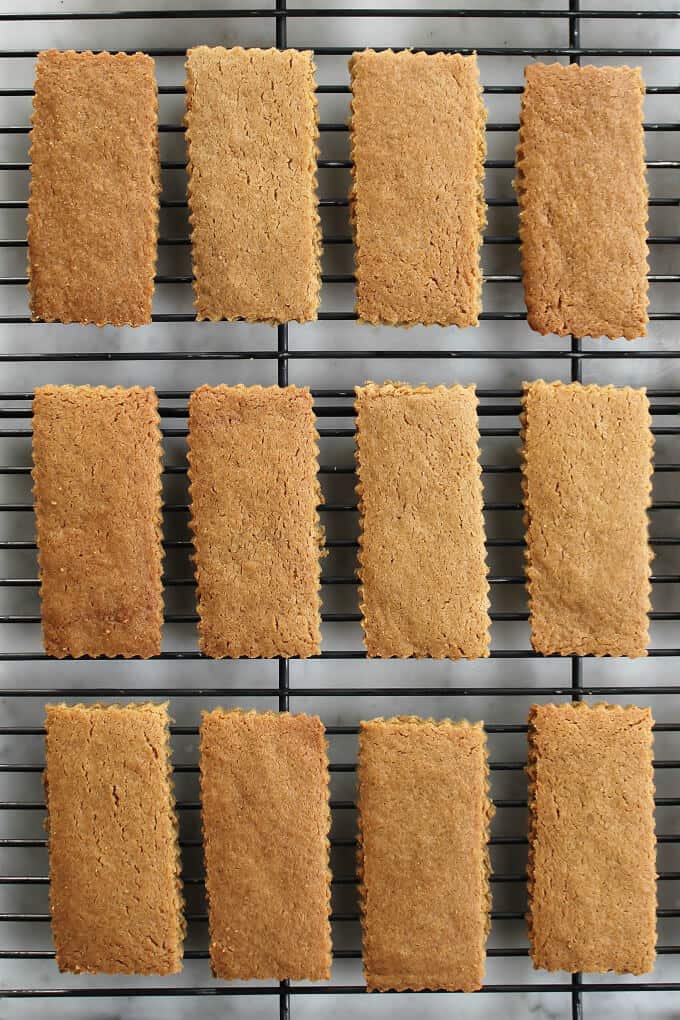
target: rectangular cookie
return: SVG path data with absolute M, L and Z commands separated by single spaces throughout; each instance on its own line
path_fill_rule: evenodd
M 356 245 L 357 312 L 360 322 L 400 326 L 437 325 L 476 326 L 481 308 L 482 275 L 480 261 L 481 233 L 486 221 L 483 181 L 486 150 L 485 131 L 486 114 L 482 100 L 476 56 L 368 50 L 353 54 L 350 63 L 352 99 L 351 138 L 353 173 L 351 209 Z
M 533 966 L 551 971 L 644 974 L 654 968 L 656 933 L 656 859 L 652 746 L 652 718 L 650 708 L 576 704 L 533 706 L 529 716 L 529 911 L 528 920 Z
M 356 388 L 358 487 L 361 530 L 359 554 L 360 595 L 365 642 L 369 657 L 479 658 L 489 655 L 488 587 L 478 442 L 477 401 L 474 387 L 411 387 L 402 383 L 369 384 Z
M 217 710 L 203 713 L 200 735 L 200 771 L 210 936 L 210 956 L 213 976 L 226 980 L 328 980 L 331 966 L 328 767 L 324 726 L 316 716 Z
M 529 325 L 540 334 L 566 335 L 633 339 L 645 335 L 648 318 L 647 247 L 648 193 L 646 179 L 642 106 L 645 88 L 639 68 L 532 64 L 525 68 L 526 83 L 521 106 L 516 186 L 520 210 L 520 235 L 525 298 Z
M 36 389 L 33 404 L 33 473 L 42 612 L 42 632 L 46 652 L 53 657 L 150 657 L 160 653 L 163 612 L 161 522 L 161 436 L 157 397 L 154 389 L 80 386 L 44 386 Z
M 526 533 L 526 571 L 533 648 L 541 654 L 643 656 L 647 651 L 651 553 L 648 541 L 647 509 L 650 504 L 653 441 L 649 405 L 645 390 L 604 386 L 538 382 L 525 384 L 523 402 L 523 481 Z
M 58 970 L 76 973 L 140 974 L 171 974 L 181 971 L 184 930 L 179 851 L 170 761 L 168 704 L 135 704 L 111 707 L 60 704 L 46 706 L 46 769 L 44 778 L 48 813 L 51 918 Z
M 158 109 L 153 59 L 139 52 L 133 55 L 49 50 L 38 55 L 31 136 L 31 180 L 28 222 L 29 295 L 32 318 L 39 321 L 123 326 L 150 323 L 157 247 L 160 176 L 157 127 Z
M 486 740 L 482 723 L 423 720 L 413 716 L 361 722 L 359 740 L 359 866 L 364 970 L 369 991 L 437 989 L 455 991 L 477 991 L 483 983 L 490 908 L 488 840 L 492 807 L 488 794 Z
M 316 508 L 321 498 L 317 477 L 317 434 L 311 392 L 305 387 L 202 386 L 191 395 L 189 403 L 189 467 L 192 529 L 194 537 L 196 578 L 198 587 L 199 647 L 209 657 L 308 657 L 320 651 L 320 555 L 321 531 Z
M 294 320 L 300 322 L 317 319 L 320 285 L 320 236 L 316 189 L 316 166 L 318 127 L 312 52 L 198 46 L 187 51 L 186 118 L 195 303 L 198 320 L 240 319 L 278 323 Z

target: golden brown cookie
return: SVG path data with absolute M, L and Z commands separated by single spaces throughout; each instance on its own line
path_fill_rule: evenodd
M 45 787 L 47 796 L 50 870 L 50 906 L 58 969 L 78 973 L 139 974 L 171 974 L 181 971 L 184 928 L 178 841 L 169 747 L 169 720 L 166 704 L 69 706 L 47 705 Z
M 197 319 L 239 319 L 276 323 L 317 319 L 320 284 L 320 237 L 316 190 L 317 110 L 312 52 L 197 46 L 188 51 L 186 68 L 188 172 Z
M 324 724 L 315 716 L 216 710 L 203 714 L 200 747 L 201 787 L 210 930 L 210 955 L 213 975 L 221 979 L 328 980 L 331 966 L 328 769 Z
M 533 649 L 545 654 L 643 656 L 647 651 L 651 553 L 648 541 L 647 509 L 650 503 L 653 441 L 649 405 L 645 390 L 604 386 L 538 382 L 525 384 L 523 403 L 523 480 L 526 529 L 526 568 Z
M 490 909 L 488 839 L 492 807 L 488 796 L 486 740 L 482 723 L 423 720 L 413 716 L 361 722 L 359 755 L 360 885 L 364 965 L 368 990 L 478 990 L 483 982 Z
M 31 137 L 31 182 L 28 223 L 29 293 L 32 316 L 35 320 L 137 326 L 150 322 L 157 248 L 160 177 L 157 128 L 158 108 L 153 59 L 139 52 L 133 55 L 49 50 L 38 55 Z
M 480 262 L 481 232 L 486 221 L 483 189 L 486 115 L 482 100 L 476 56 L 366 50 L 353 55 L 350 63 L 352 96 L 351 141 L 354 167 L 351 209 L 356 245 L 357 311 L 360 322 L 401 326 L 430 324 L 466 326 L 477 325 L 481 306 L 482 276 Z
M 41 589 L 43 641 L 48 654 L 57 657 L 116 656 L 149 658 L 160 653 L 163 605 L 161 581 L 162 563 L 161 526 L 161 437 L 157 395 L 153 389 L 76 386 L 44 386 L 36 389 L 33 404 L 33 474 Z
M 526 83 L 521 109 L 516 186 L 520 209 L 520 235 L 525 297 L 530 327 L 542 334 L 567 335 L 634 339 L 645 335 L 648 318 L 647 249 L 648 193 L 646 179 L 642 106 L 645 88 L 639 68 L 532 64 L 525 68 Z
M 572 704 L 533 706 L 529 716 L 530 833 L 529 838 L 529 935 L 534 966 L 552 971 L 646 973 L 654 968 L 656 933 L 656 861 L 652 748 L 652 717 L 649 707 Z
M 402 383 L 369 384 L 356 388 L 358 488 L 361 525 L 359 567 L 365 643 L 369 656 L 392 657 L 478 658 L 489 655 L 488 589 L 478 441 L 477 400 L 474 387 L 411 387 Z
M 322 535 L 316 509 L 321 497 L 317 477 L 317 434 L 311 394 L 308 388 L 223 386 L 202 386 L 192 394 L 189 403 L 190 488 L 198 598 L 200 648 L 209 657 L 307 657 L 320 651 L 320 546 Z

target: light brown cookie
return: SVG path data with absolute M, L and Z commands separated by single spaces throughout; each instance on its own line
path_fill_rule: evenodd
M 356 244 L 357 311 L 360 322 L 401 326 L 430 324 L 466 326 L 477 325 L 481 306 L 482 276 L 480 262 L 481 232 L 485 224 L 484 175 L 486 113 L 482 101 L 476 56 L 367 50 L 353 55 L 350 62 L 352 97 L 351 140 L 354 169 L 351 208 Z
M 651 552 L 648 542 L 647 508 L 650 504 L 653 438 L 646 390 L 605 386 L 538 382 L 525 384 L 523 403 L 523 481 L 526 528 L 526 569 L 533 648 L 543 654 L 643 656 L 647 650 Z
M 402 383 L 369 384 L 356 388 L 358 488 L 361 527 L 359 561 L 361 609 L 368 656 L 393 657 L 477 658 L 489 655 L 488 588 L 478 442 L 477 401 L 474 387 L 411 387 Z
M 29 298 L 34 320 L 137 326 L 150 322 L 156 260 L 160 179 L 157 126 L 158 108 L 153 59 L 139 52 L 133 55 L 49 50 L 38 55 L 31 137 L 31 183 L 28 220 Z
M 522 100 L 516 186 L 520 209 L 520 235 L 525 297 L 530 327 L 542 334 L 567 335 L 634 339 L 645 335 L 648 318 L 647 249 L 648 192 L 646 181 L 642 108 L 645 86 L 638 68 L 532 64 L 525 68 L 526 85 Z
M 331 966 L 328 765 L 323 723 L 315 716 L 216 710 L 203 714 L 201 729 L 201 787 L 210 930 L 210 955 L 213 975 L 223 979 L 328 980 Z
M 51 917 L 58 969 L 75 973 L 144 974 L 171 974 L 181 971 L 184 927 L 179 854 L 170 761 L 168 705 L 139 704 L 124 706 L 47 705 L 46 725 L 46 762 L 45 783 L 48 812 Z
M 189 406 L 191 525 L 194 535 L 196 574 L 198 587 L 199 639 L 200 649 L 209 657 L 307 657 L 320 651 L 320 546 L 322 535 L 316 508 L 321 499 L 317 476 L 317 434 L 311 394 L 308 388 L 202 386 L 191 395 Z
M 551 970 L 645 974 L 654 968 L 656 933 L 656 877 L 652 743 L 652 718 L 650 708 L 576 704 L 533 706 L 529 716 L 530 833 L 529 838 L 529 935 L 534 966 Z
M 316 166 L 318 127 L 312 52 L 198 46 L 188 51 L 186 68 L 188 172 L 197 319 L 239 319 L 276 323 L 317 319 L 320 284 L 320 237 L 316 189 Z
M 43 641 L 48 654 L 57 657 L 150 657 L 160 653 L 162 620 L 161 467 L 161 438 L 157 396 L 153 389 L 79 386 L 46 386 L 36 389 L 33 404 L 33 474 L 41 589 Z
M 412 990 L 435 989 L 473 991 L 482 987 L 490 910 L 488 832 L 492 808 L 488 794 L 486 740 L 482 724 L 437 722 L 410 717 L 361 722 L 359 751 L 360 885 L 364 965 L 368 990 Z

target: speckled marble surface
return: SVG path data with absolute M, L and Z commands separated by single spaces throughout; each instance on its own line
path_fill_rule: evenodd
M 290 327 L 290 350 L 356 351 L 355 358 L 291 359 L 290 381 L 322 388 L 348 388 L 367 378 L 475 382 L 482 387 L 517 388 L 525 377 L 569 378 L 569 360 L 541 357 L 541 352 L 567 351 L 569 342 L 532 335 L 524 322 L 486 322 L 477 330 L 359 330 L 349 321 Z M 489 724 L 524 724 L 532 696 L 491 693 L 506 688 L 570 685 L 569 661 L 494 659 L 476 663 L 327 661 L 291 664 L 292 710 L 319 711 L 328 725 L 355 725 L 360 718 L 402 712 L 483 719 Z M 46 687 L 59 685 L 64 696 L 94 698 L 99 689 L 183 689 L 170 705 L 178 726 L 195 727 L 201 709 L 216 704 L 274 708 L 271 690 L 277 683 L 277 663 L 245 662 L 0 662 L 0 727 L 41 727 Z M 295 46 L 565 46 L 569 38 L 566 19 L 337 18 L 332 3 L 326 15 L 289 20 L 288 41 Z M 0 23 L 1 49 L 184 47 L 197 43 L 268 46 L 274 41 L 272 20 L 221 17 L 213 19 Z M 0 327 L 0 353 L 80 352 L 273 351 L 277 335 L 266 326 L 158 324 L 136 331 L 20 325 Z M 2 364 L 2 392 L 26 392 L 42 382 L 140 383 L 183 392 L 203 382 L 275 382 L 274 360 L 55 362 Z M 293 1020 L 356 1018 L 535 1017 L 556 1020 L 572 1016 L 569 994 L 524 994 L 467 996 L 294 997 Z M 35 1001 L 0 999 L 0 1020 L 35 1017 L 123 1020 L 236 1017 L 258 1019 L 277 1015 L 278 1001 L 253 997 L 186 999 L 133 998 Z M 0 960 L 0 988 L 157 988 L 160 981 L 60 976 L 52 960 Z M 680 389 L 680 361 L 657 358 L 593 358 L 583 361 L 584 380 Z M 678 47 L 680 26 L 670 20 L 582 21 L 582 46 Z M 584 684 L 644 686 L 677 683 L 677 661 L 668 657 L 634 662 L 591 660 L 584 663 Z M 680 1016 L 678 994 L 587 994 L 584 1015 L 589 1020 L 612 1017 L 668 1018 Z M 489 959 L 488 983 L 539 984 L 568 978 L 534 972 L 526 956 Z M 676 323 L 653 322 L 648 340 L 638 345 L 585 341 L 586 352 L 677 351 Z M 0 884 L 0 912 L 46 913 L 46 884 Z M 46 922 L 0 923 L 0 948 L 52 949 Z M 39 764 L 44 759 L 41 737 L 0 733 L 0 763 Z M 47 876 L 45 850 L 1 848 L 0 875 Z M 0 809 L 0 837 L 41 839 L 42 811 Z M 39 773 L 0 773 L 0 801 L 39 802 L 42 798 Z M 483 83 L 520 85 L 525 57 L 482 56 Z M 0 587 L 1 614 L 34 615 L 38 612 L 36 586 Z M 24 624 L 0 628 L 0 652 L 38 650 L 38 626 Z M 637 693 L 611 700 L 651 703 L 658 721 L 680 723 L 680 696 Z M 518 466 L 517 436 L 485 437 L 482 462 Z M 650 85 L 678 84 L 679 58 L 628 59 L 641 65 Z M 0 58 L 0 88 L 31 88 L 33 60 Z M 518 273 L 516 244 L 491 244 L 483 250 L 486 273 Z M 496 920 L 489 946 L 508 950 L 527 947 L 524 922 Z M 35 552 L 1 552 L 0 577 L 36 579 Z M 516 284 L 485 286 L 485 310 L 522 310 L 521 288 Z M 489 740 L 492 761 L 524 761 L 524 734 L 493 734 Z M 33 518 L 26 512 L 0 512 L 0 540 L 32 540 Z M 388 348 L 399 354 L 422 349 L 477 352 L 479 357 L 373 360 L 364 352 Z M 486 500 L 519 500 L 517 472 L 485 475 Z M 528 648 L 526 623 L 496 623 L 491 634 L 495 649 Z M 497 873 L 522 875 L 526 846 L 496 845 L 492 857 Z M 527 788 L 520 768 L 492 773 L 494 797 L 522 798 Z M 359 627 L 351 624 L 325 626 L 324 649 L 360 649 Z M 518 912 L 525 908 L 524 884 L 513 882 L 494 885 L 494 909 Z M 490 122 L 517 123 L 519 95 L 486 95 Z M 650 230 L 653 235 L 680 235 L 677 202 L 652 208 Z M 30 438 L 4 436 L 0 464 L 22 468 L 30 464 Z M 0 475 L 1 504 L 29 502 L 31 486 L 27 475 Z M 189 286 L 161 287 L 157 291 L 156 311 L 191 311 Z M 501 808 L 493 824 L 494 837 L 525 835 L 525 811 Z M 190 271 L 187 246 L 163 246 L 158 272 L 184 275 Z M 649 132 L 649 159 L 678 159 L 678 133 Z M 651 196 L 677 198 L 680 193 L 678 170 L 650 170 Z M 213 987 L 206 960 L 188 961 L 184 974 L 163 985 Z M 30 98 L 0 98 L 0 124 L 27 125 Z M 352 439 L 343 437 L 322 440 L 322 463 L 352 464 Z M 646 121 L 677 121 L 677 96 L 648 96 Z M 323 168 L 319 191 L 323 198 L 346 198 L 348 171 Z M 26 200 L 27 173 L 0 172 L 0 201 Z M 491 549 L 491 573 L 516 575 L 521 571 L 520 549 Z M 520 537 L 520 513 L 489 513 L 490 537 Z M 317 60 L 321 84 L 346 84 L 346 58 L 325 56 Z M 326 248 L 323 266 L 328 273 L 352 272 L 352 246 L 334 245 Z M 678 273 L 678 249 L 660 243 L 651 248 L 652 273 Z M 347 696 L 345 689 L 401 686 L 442 689 L 440 694 Z M 25 236 L 25 209 L 0 208 L 0 238 Z M 523 587 L 494 585 L 493 609 L 526 609 Z M 42 0 L 29 6 L 43 11 L 116 9 L 117 3 Z M 493 207 L 487 234 L 515 235 L 516 208 Z M 516 131 L 489 132 L 489 158 L 513 159 Z M 1 134 L 2 162 L 26 161 L 27 134 Z M 347 94 L 320 96 L 321 121 L 340 122 L 347 116 Z M 354 585 L 325 587 L 326 609 L 356 609 Z M 0 276 L 23 276 L 26 249 L 0 248 Z M 352 287 L 332 284 L 324 288 L 324 310 L 351 310 Z M 511 169 L 488 170 L 487 197 L 511 199 Z M 2 314 L 26 315 L 26 290 L 20 286 L 1 289 Z M 164 237 L 186 237 L 186 210 L 165 209 L 160 226 Z M 654 311 L 679 309 L 678 285 L 652 285 Z M 164 649 L 195 649 L 192 627 L 167 626 Z M 678 513 L 660 510 L 652 515 L 653 535 L 680 536 Z M 160 58 L 157 65 L 160 84 L 177 86 L 183 79 L 181 58 Z M 352 502 L 352 476 L 324 477 L 326 492 L 337 502 Z M 167 592 L 169 612 L 193 613 L 193 590 L 176 586 Z M 322 157 L 347 159 L 347 133 L 323 134 Z M 654 571 L 680 575 L 680 559 L 674 546 L 659 546 Z M 678 610 L 678 585 L 668 583 L 654 589 L 655 610 Z M 353 985 L 361 980 L 359 961 L 335 961 L 333 982 Z M 324 566 L 328 574 L 351 576 L 354 553 L 340 549 Z M 353 537 L 354 514 L 326 515 L 331 537 Z M 347 235 L 346 208 L 323 210 L 325 233 Z M 197 737 L 187 734 L 174 739 L 175 761 L 195 763 Z M 657 735 L 657 759 L 679 760 L 678 732 Z M 332 761 L 353 762 L 356 737 L 332 737 Z M 678 645 L 678 624 L 654 623 L 652 646 Z M 162 96 L 160 123 L 180 123 L 182 95 Z M 183 172 L 164 174 L 164 199 L 183 200 L 186 191 Z M 661 956 L 652 981 L 678 981 L 678 956 Z M 358 924 L 335 925 L 336 947 L 357 950 Z M 182 134 L 161 134 L 163 159 L 183 160 Z M 657 474 L 655 498 L 677 499 L 677 474 Z M 659 845 L 659 870 L 678 872 L 678 843 Z M 657 438 L 657 461 L 680 463 L 675 436 Z M 657 771 L 658 795 L 677 795 L 677 769 Z M 680 833 L 679 810 L 659 809 L 658 832 Z M 337 811 L 333 834 L 351 838 L 355 828 L 354 812 Z M 660 883 L 661 906 L 680 909 L 678 882 Z M 679 920 L 660 921 L 659 944 L 679 944 Z M 335 773 L 332 787 L 335 798 L 352 797 L 353 774 Z M 166 439 L 166 463 L 183 465 L 184 439 Z M 502 8 L 542 10 L 559 6 L 538 0 L 504 0 Z M 195 774 L 178 776 L 179 800 L 195 800 Z M 183 478 L 171 475 L 165 491 L 169 502 L 184 502 Z M 188 577 L 188 561 L 172 554 L 166 567 L 169 577 Z M 336 874 L 352 873 L 351 852 L 343 848 L 333 854 Z M 591 0 L 593 9 L 634 10 L 631 0 Z M 190 928 L 188 948 L 206 949 L 205 923 Z M 338 888 L 335 910 L 354 910 L 354 890 Z M 182 835 L 198 835 L 198 813 L 182 812 Z M 184 517 L 168 514 L 168 537 L 184 536 Z M 484 419 L 483 426 L 517 428 L 515 416 Z M 187 4 L 128 4 L 129 9 L 171 10 Z M 201 875 L 195 849 L 184 860 L 187 875 Z M 31 424 L 25 417 L 6 418 L 2 428 L 21 430 Z M 188 892 L 191 911 L 202 910 L 199 888 Z M 332 695 L 293 695 L 296 688 L 332 690 Z M 322 420 L 323 427 L 351 425 L 346 416 Z M 201 8 L 241 8 L 238 0 L 222 5 L 206 0 Z M 509 360 L 489 356 L 502 348 L 519 355 Z M 165 426 L 180 429 L 185 423 L 167 416 Z M 34 697 L 12 695 L 26 688 L 38 689 Z M 678 0 L 664 0 L 663 7 L 680 11 Z M 1 400 L 2 409 L 29 407 Z M 323 0 L 298 6 L 318 10 Z M 1 12 L 19 8 L 4 0 Z M 481 10 L 499 6 L 475 0 Z

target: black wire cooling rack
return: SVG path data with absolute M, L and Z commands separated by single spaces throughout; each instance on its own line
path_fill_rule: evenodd
M 677 103 L 680 49 L 644 46 L 661 22 L 674 32 L 680 11 L 569 8 L 503 8 L 294 8 L 276 0 L 275 8 L 105 11 L 0 13 L 0 101 L 7 114 L 0 127 L 0 284 L 3 288 L 0 414 L 0 624 L 0 998 L 36 998 L 44 1011 L 76 1009 L 74 1001 L 130 997 L 269 997 L 261 1015 L 293 1016 L 297 997 L 315 997 L 315 1015 L 323 1016 L 330 997 L 363 994 L 354 870 L 355 824 L 353 784 L 358 719 L 403 711 L 484 717 L 489 737 L 492 791 L 497 811 L 492 832 L 494 910 L 485 994 L 532 996 L 548 995 L 571 1017 L 598 1016 L 609 992 L 680 992 L 680 928 L 679 808 L 680 683 L 677 678 L 680 565 L 677 435 L 680 406 L 680 346 L 668 323 L 676 322 L 678 219 L 680 183 L 676 122 L 666 119 Z M 355 48 L 393 46 L 399 29 L 398 46 L 478 52 L 489 116 L 483 331 L 351 330 L 353 281 L 347 207 L 347 59 Z M 192 324 L 182 125 L 184 49 L 199 43 L 313 48 L 319 71 L 321 119 L 320 202 L 324 231 L 323 311 L 317 328 Z M 478 367 L 495 380 L 479 389 L 493 624 L 491 659 L 477 664 L 411 663 L 406 684 L 392 663 L 364 662 L 356 601 L 352 385 L 369 377 L 387 377 L 396 360 L 412 381 L 475 381 Z M 174 754 L 189 923 L 185 971 L 174 980 L 90 978 L 58 975 L 50 946 L 42 791 L 44 703 L 55 700 L 128 700 L 171 698 Z M 197 652 L 186 491 L 185 422 L 190 388 L 205 381 L 286 383 L 313 381 L 320 434 L 328 555 L 324 570 L 324 643 L 321 657 L 311 662 L 210 663 Z M 153 326 L 134 332 L 31 324 L 25 307 L 25 214 L 28 183 L 27 143 L 33 63 L 37 50 L 48 47 L 143 50 L 158 58 L 163 179 L 159 273 Z M 41 651 L 30 479 L 30 402 L 34 384 L 51 381 L 118 382 L 128 364 L 138 380 L 160 390 L 165 448 L 166 636 L 160 662 L 51 663 Z M 539 376 L 606 383 L 624 381 L 649 386 L 656 440 L 652 542 L 655 552 L 650 656 L 634 666 L 619 660 L 544 659 L 529 649 L 523 578 L 518 443 L 520 382 Z M 642 64 L 648 87 L 646 132 L 650 189 L 651 336 L 634 344 L 538 338 L 526 328 L 519 274 L 516 203 L 511 187 L 522 65 L 534 59 Z M 528 959 L 525 925 L 526 785 L 524 775 L 527 709 L 533 700 L 584 699 L 651 704 L 655 713 L 659 899 L 659 964 L 649 979 L 535 973 Z M 219 703 L 321 712 L 328 729 L 332 760 L 334 977 L 330 984 L 220 984 L 209 978 L 196 767 L 198 710 Z M 361 1016 L 369 1016 L 378 996 L 351 1003 Z M 507 34 L 534 45 L 508 45 Z M 643 1001 L 654 1016 L 656 998 Z

